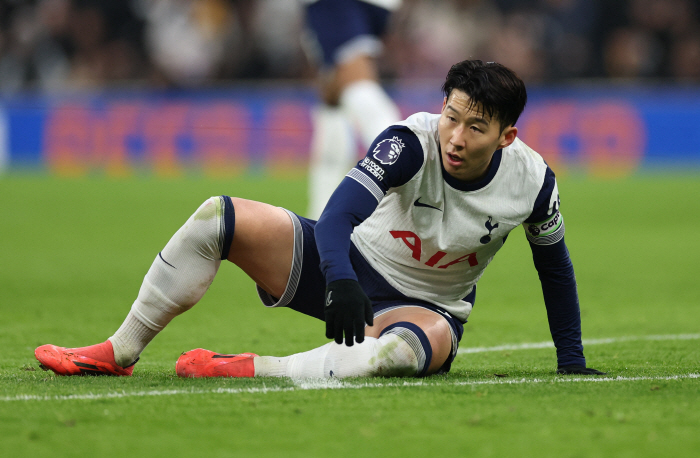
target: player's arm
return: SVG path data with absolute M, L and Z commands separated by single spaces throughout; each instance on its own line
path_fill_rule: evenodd
M 411 179 L 423 164 L 423 151 L 417 136 L 408 127 L 392 126 L 379 135 L 365 157 L 346 176 L 331 196 L 315 228 L 315 236 L 321 261 L 321 268 L 327 284 L 326 297 L 326 336 L 342 343 L 344 333 L 346 345 L 351 346 L 355 335 L 358 343 L 364 341 L 364 324 L 372 324 L 373 315 L 370 302 L 360 286 L 350 261 L 351 236 L 353 229 L 371 215 L 390 188 L 403 185 Z
M 524 225 L 533 256 L 533 260 L 540 279 L 551 333 L 557 351 L 558 373 L 593 374 L 604 374 L 592 368 L 587 368 L 582 346 L 580 311 L 575 274 L 568 250 L 564 240 L 565 228 L 563 218 L 559 210 L 559 196 L 555 177 L 551 169 L 547 168 L 544 183 L 535 203 L 533 212 Z

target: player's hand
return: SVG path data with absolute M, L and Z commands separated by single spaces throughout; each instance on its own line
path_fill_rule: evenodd
M 595 369 L 591 368 L 586 368 L 585 366 L 577 365 L 569 365 L 565 366 L 559 366 L 556 373 L 566 375 L 570 374 L 591 375 L 606 375 L 607 373 L 599 371 Z
M 336 280 L 327 285 L 326 292 L 325 316 L 326 326 L 326 337 L 334 340 L 341 345 L 343 341 L 343 334 L 345 334 L 345 342 L 346 346 L 352 346 L 355 340 L 359 343 L 364 342 L 365 330 L 365 323 L 371 326 L 373 322 L 373 312 L 370 300 L 364 292 L 358 282 L 354 280 Z

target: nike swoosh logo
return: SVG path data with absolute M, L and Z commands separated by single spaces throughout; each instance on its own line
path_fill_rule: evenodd
M 440 211 L 442 211 L 443 210 L 439 208 L 431 205 L 425 204 L 420 202 L 420 197 L 414 202 L 414 206 L 421 207 L 425 207 L 434 209 Z

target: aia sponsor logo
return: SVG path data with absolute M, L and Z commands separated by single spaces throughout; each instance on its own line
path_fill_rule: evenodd
M 392 165 L 397 161 L 400 154 L 405 145 L 396 135 L 393 138 L 380 141 L 373 150 L 374 153 L 373 157 L 383 165 Z
M 440 250 L 438 252 L 429 257 L 424 264 L 430 267 L 436 267 L 440 269 L 445 269 L 453 265 L 463 262 L 468 262 L 471 268 L 478 265 L 477 254 L 471 253 L 460 256 L 448 262 L 443 263 L 443 259 L 449 254 Z M 401 239 L 411 252 L 411 257 L 417 261 L 422 262 L 422 242 L 419 236 L 413 232 L 409 231 L 397 231 L 393 230 L 389 231 L 393 238 L 397 239 Z

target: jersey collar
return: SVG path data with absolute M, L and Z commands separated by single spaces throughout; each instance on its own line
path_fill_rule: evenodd
M 443 178 L 448 185 L 460 191 L 475 191 L 481 189 L 490 183 L 495 176 L 500 166 L 502 155 L 502 149 L 498 149 L 493 155 L 486 174 L 484 177 L 476 181 L 469 182 L 460 180 L 450 175 L 445 169 L 442 162 L 442 156 L 439 152 L 442 174 Z

